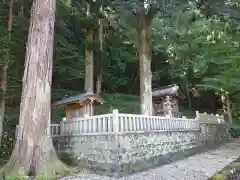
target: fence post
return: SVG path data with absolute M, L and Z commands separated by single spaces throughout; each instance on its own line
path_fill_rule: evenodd
M 224 115 L 221 115 L 220 118 L 222 123 L 225 124 L 226 124 L 224 117 Z
M 88 120 L 89 116 L 88 114 L 84 114 L 83 117 L 84 115 L 84 133 L 93 133 L 94 132 L 93 127 L 93 123 L 92 125 L 91 120 Z
M 119 131 L 119 114 L 118 109 L 114 109 L 112 112 L 113 118 L 113 131 L 116 133 L 120 132 Z
M 65 135 L 64 122 L 66 121 L 61 121 L 60 124 L 60 136 L 64 136 Z
M 221 124 L 221 120 L 219 115 L 217 113 L 215 116 L 217 120 L 218 124 Z
M 196 111 L 196 120 L 199 120 L 199 111 Z

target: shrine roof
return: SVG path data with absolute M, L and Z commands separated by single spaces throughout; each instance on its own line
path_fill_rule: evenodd
M 72 103 L 76 101 L 83 101 L 89 99 L 93 97 L 95 101 L 101 103 L 101 104 L 105 102 L 102 98 L 101 96 L 97 95 L 92 92 L 85 92 L 83 93 L 82 93 L 68 97 L 62 99 L 53 103 L 52 106 L 60 106 L 60 105 Z
M 152 97 L 160 97 L 167 96 L 178 95 L 179 87 L 178 85 L 174 84 L 172 85 L 164 86 L 157 88 L 153 89 L 152 92 Z

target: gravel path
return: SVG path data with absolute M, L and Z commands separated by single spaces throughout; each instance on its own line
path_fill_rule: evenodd
M 239 157 L 240 147 L 240 143 L 230 143 L 223 146 L 218 149 L 207 152 L 200 154 L 195 155 L 183 160 L 170 164 L 159 167 L 145 172 L 137 173 L 133 175 L 124 177 L 118 179 L 105 176 L 91 175 L 81 175 L 73 177 L 65 177 L 60 180 L 206 180 L 220 170 L 230 163 L 235 160 Z

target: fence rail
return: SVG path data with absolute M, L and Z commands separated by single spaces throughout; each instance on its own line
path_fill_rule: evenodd
M 120 132 L 124 132 L 145 131 L 151 131 L 155 130 L 160 131 L 167 131 L 182 130 L 192 129 L 196 129 L 200 128 L 198 123 L 195 119 L 177 118 L 171 118 L 156 116 L 145 116 L 139 115 L 123 114 L 119 114 L 118 119 L 118 125 L 119 129 L 116 131 Z
M 225 123 L 224 118 L 224 116 L 222 115 L 217 115 L 219 114 L 213 115 L 215 114 L 200 113 L 197 111 L 196 114 L 196 118 L 198 119 L 199 123 L 214 124 L 223 124 Z
M 51 124 L 50 129 L 51 135 L 52 137 L 61 136 L 65 136 L 87 134 L 99 134 L 122 133 L 129 133 L 151 131 L 177 131 L 200 130 L 200 123 L 209 123 L 213 124 L 220 123 L 224 123 L 223 116 L 215 115 L 210 115 L 203 113 L 196 112 L 196 118 L 192 119 L 188 119 L 185 117 L 179 118 L 171 117 L 149 116 L 143 115 L 129 114 L 119 113 L 118 110 L 113 110 L 113 112 L 109 114 L 85 117 L 67 121 L 63 121 L 59 124 Z
M 50 129 L 51 134 L 54 138 L 54 136 L 59 136 L 61 133 L 61 125 L 59 124 L 51 124 Z
M 186 117 L 180 118 L 153 116 L 130 114 L 119 113 L 118 110 L 113 110 L 113 113 L 109 114 L 79 118 L 69 121 L 62 121 L 60 124 L 60 131 L 50 131 L 53 132 L 58 132 L 58 134 L 52 134 L 54 137 L 59 135 L 63 136 L 87 134 L 92 134 L 119 133 L 125 133 L 151 131 L 170 131 L 199 130 L 199 123 L 197 119 L 187 119 Z M 50 129 L 57 129 L 55 127 Z
M 61 135 L 77 135 L 85 133 L 93 133 L 100 132 L 104 133 L 113 132 L 113 115 L 111 114 L 104 114 L 106 115 L 91 116 L 83 118 L 77 118 L 74 120 L 69 121 L 65 121 L 61 122 Z

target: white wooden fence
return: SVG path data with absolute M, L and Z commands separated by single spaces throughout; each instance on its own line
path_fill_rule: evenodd
M 113 112 L 109 114 L 100 115 L 81 118 L 77 118 L 73 120 L 69 120 L 63 121 L 59 124 L 51 124 L 50 130 L 52 137 L 60 136 L 81 135 L 85 134 L 92 135 L 108 134 L 137 133 L 142 133 L 148 131 L 178 131 L 199 130 L 200 126 L 198 125 L 201 123 L 209 123 L 211 124 L 224 123 L 223 116 L 203 114 L 196 112 L 196 118 L 192 119 L 188 119 L 185 117 L 181 118 L 167 117 L 154 116 L 150 116 L 131 114 L 127 114 L 119 113 L 118 110 L 113 110 Z
M 113 110 L 113 113 L 109 114 L 88 117 L 80 118 L 73 120 L 67 121 L 63 121 L 59 124 L 51 124 L 51 132 L 52 136 L 62 136 L 86 134 L 98 134 L 131 133 L 139 133 L 149 131 L 172 131 L 195 130 L 199 130 L 199 124 L 197 119 L 187 119 L 186 117 L 180 118 L 174 118 L 155 116 L 146 116 L 142 115 L 128 114 L 118 113 L 118 110 Z
M 61 133 L 61 128 L 60 124 L 51 124 L 50 128 L 50 132 L 52 136 L 52 137 L 57 136 L 59 136 Z
M 215 114 L 199 113 L 197 110 L 196 115 L 197 120 L 198 118 L 199 123 L 212 124 L 223 124 L 225 123 L 224 118 L 224 116 L 222 115 L 217 115 L 219 114 L 213 115 Z

